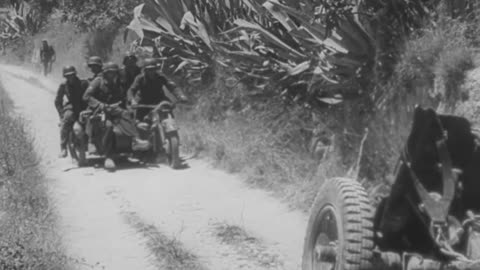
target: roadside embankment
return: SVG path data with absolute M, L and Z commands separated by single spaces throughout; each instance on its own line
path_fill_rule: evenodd
M 0 269 L 56 269 L 60 270 L 69 269 L 75 261 L 65 256 L 60 235 L 57 234 L 57 217 L 54 203 L 50 196 L 50 183 L 43 173 L 37 156 L 34 151 L 33 138 L 29 136 L 25 122 L 13 112 L 13 105 L 5 93 L 0 81 L 0 232 Z

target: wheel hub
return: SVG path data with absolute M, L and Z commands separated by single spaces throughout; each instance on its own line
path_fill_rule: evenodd
M 326 206 L 321 212 L 319 216 L 320 221 L 319 224 L 319 230 L 317 234 L 316 239 L 313 257 L 314 265 L 313 269 L 318 270 L 335 270 L 337 263 L 338 232 L 334 209 L 330 206 Z
M 315 247 L 315 257 L 317 261 L 321 262 L 325 262 L 333 264 L 336 262 L 337 253 L 337 249 L 335 244 L 333 244 L 328 246 L 320 245 L 320 244 Z

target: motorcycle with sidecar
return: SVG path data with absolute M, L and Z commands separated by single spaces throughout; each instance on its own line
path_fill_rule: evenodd
M 136 129 L 140 133 L 142 138 L 150 141 L 150 148 L 144 151 L 133 151 L 132 146 L 132 138 L 124 134 L 121 129 L 114 125 L 114 148 L 115 156 L 125 156 L 137 158 L 144 161 L 148 161 L 153 160 L 157 162 L 166 159 L 168 163 L 172 168 L 177 169 L 181 166 L 181 161 L 179 151 L 179 138 L 178 129 L 173 116 L 174 104 L 164 101 L 157 105 L 136 105 L 131 107 L 134 119 L 138 109 L 148 109 L 149 113 L 140 121 L 136 121 Z M 99 108 L 94 111 L 87 110 L 81 113 L 78 121 L 74 124 L 72 132 L 70 133 L 68 147 L 70 155 L 76 162 L 80 166 L 86 166 L 88 158 L 103 157 L 104 153 L 103 145 L 101 140 L 106 121 L 106 117 L 105 110 L 109 110 L 108 106 L 104 108 Z M 87 133 L 93 135 L 90 141 Z M 112 106 L 118 106 L 118 104 L 113 104 Z M 85 131 L 90 128 L 90 132 Z
M 390 188 L 389 194 L 380 198 L 374 207 L 372 197 L 362 185 L 354 179 L 338 178 L 326 180 L 320 190 L 311 209 L 304 245 L 302 265 L 302 270 L 367 270 L 374 269 L 417 270 L 480 270 L 480 141 L 469 121 L 461 117 L 437 114 L 434 110 L 415 107 L 411 131 L 400 157 L 395 173 L 395 180 Z

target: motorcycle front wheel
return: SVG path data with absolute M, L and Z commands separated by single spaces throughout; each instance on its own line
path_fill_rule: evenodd
M 179 139 L 178 134 L 174 133 L 175 134 L 167 134 L 166 139 L 166 144 L 165 146 L 167 154 L 168 163 L 170 167 L 174 169 L 178 169 L 180 167 L 181 163 L 179 151 Z
M 86 166 L 87 162 L 86 155 L 86 147 L 84 143 L 81 139 L 77 138 L 76 138 L 72 131 L 69 136 L 68 149 L 72 158 L 77 164 L 80 168 Z

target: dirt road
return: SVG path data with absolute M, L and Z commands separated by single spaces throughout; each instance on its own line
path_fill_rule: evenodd
M 58 115 L 54 109 L 53 100 L 57 84 L 18 67 L 0 66 L 0 80 L 14 102 L 16 109 L 28 122 L 47 175 L 51 178 L 51 188 L 61 220 L 60 229 L 69 255 L 80 260 L 77 264 L 79 269 L 203 269 L 283 269 L 292 270 L 299 269 L 304 231 L 306 227 L 306 216 L 299 212 L 293 212 L 263 191 L 249 189 L 236 177 L 211 168 L 208 164 L 198 160 L 189 160 L 189 169 L 174 171 L 165 166 L 148 168 L 132 164 L 112 174 L 100 168 L 75 168 L 69 159 L 59 160 L 57 156 L 59 149 Z

